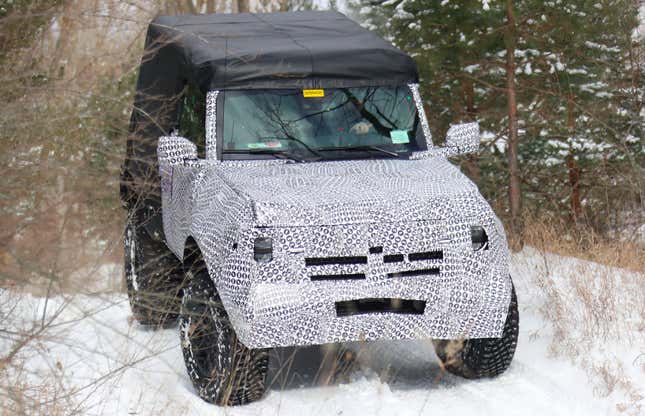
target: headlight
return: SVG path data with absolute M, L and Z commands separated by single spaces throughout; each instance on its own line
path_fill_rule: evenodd
M 273 254 L 272 239 L 269 237 L 259 237 L 255 239 L 254 246 L 254 257 L 255 261 L 259 262 L 264 263 L 271 261 L 273 256 L 271 255 Z
M 478 251 L 482 249 L 487 250 L 488 248 L 488 237 L 483 227 L 479 226 L 471 226 L 471 236 L 472 246 L 474 251 Z

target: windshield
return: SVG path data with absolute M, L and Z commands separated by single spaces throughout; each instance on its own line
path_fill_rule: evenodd
M 280 155 L 288 157 L 296 155 L 298 160 L 376 157 L 400 157 L 425 146 L 418 127 L 418 115 L 412 94 L 408 86 L 390 87 L 371 87 L 307 90 L 263 90 L 225 91 L 223 106 L 222 154 L 224 159 L 256 159 Z

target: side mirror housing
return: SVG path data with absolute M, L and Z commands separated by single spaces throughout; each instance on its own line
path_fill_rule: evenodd
M 157 153 L 160 166 L 167 165 L 165 166 L 183 164 L 187 160 L 194 160 L 198 158 L 197 148 L 195 144 L 183 137 L 177 136 L 163 136 L 159 138 L 157 149 Z
M 197 149 L 196 145 L 184 137 L 176 136 L 163 136 L 158 139 L 157 151 L 162 201 L 162 204 L 166 204 L 168 200 L 172 195 L 173 170 L 175 166 L 185 166 L 187 161 L 191 160 L 195 161 L 198 157 Z
M 450 155 L 477 153 L 479 149 L 480 138 L 479 131 L 479 123 L 475 122 L 470 123 L 464 123 L 452 125 L 447 132 L 446 141 L 446 147 Z
M 433 147 L 424 151 L 414 152 L 410 157 L 411 160 L 427 159 L 433 157 L 446 157 L 464 154 L 476 153 L 479 149 L 480 138 L 479 131 L 479 125 L 476 121 L 472 123 L 464 123 L 453 125 L 448 129 L 446 140 L 446 146 L 442 147 Z

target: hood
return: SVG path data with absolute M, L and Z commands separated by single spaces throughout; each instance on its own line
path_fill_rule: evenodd
M 488 206 L 473 183 L 443 157 L 418 160 L 376 159 L 344 161 L 329 161 L 310 163 L 285 163 L 222 164 L 221 174 L 234 190 L 249 200 L 254 210 L 256 226 L 297 226 L 410 221 L 437 219 L 473 212 L 483 204 Z

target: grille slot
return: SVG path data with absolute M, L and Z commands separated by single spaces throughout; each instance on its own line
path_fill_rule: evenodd
M 443 251 L 439 250 L 440 251 L 432 251 L 424 252 L 410 253 L 408 257 L 410 261 L 429 260 L 442 260 L 443 258 Z
M 336 313 L 337 317 L 345 317 L 364 314 L 379 313 L 385 313 L 408 314 L 419 315 L 425 312 L 426 301 L 394 298 L 364 298 L 353 300 L 335 302 Z
M 420 276 L 439 275 L 441 270 L 437 267 L 433 268 L 403 271 L 391 273 L 388 273 L 388 277 L 390 278 L 407 277 Z
M 369 253 L 372 254 L 379 254 L 383 252 L 383 247 L 381 246 L 376 246 L 374 247 L 370 247 L 369 249 Z
M 384 263 L 388 263 L 403 262 L 404 260 L 404 255 L 402 254 L 391 254 L 387 255 L 383 255 L 383 261 Z
M 339 256 L 335 257 L 311 257 L 305 258 L 305 266 L 311 266 L 330 265 L 334 264 L 338 265 L 355 264 L 367 264 L 367 256 Z
M 335 274 L 313 275 L 310 276 L 310 280 L 315 281 L 323 281 L 346 280 L 361 280 L 366 278 L 364 273 L 357 273 L 355 274 Z

